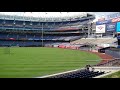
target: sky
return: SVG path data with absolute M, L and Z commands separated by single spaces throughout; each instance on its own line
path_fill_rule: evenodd
M 60 14 L 60 12 L 32 12 L 32 15 L 31 12 L 24 12 L 26 13 L 22 12 L 0 12 L 0 15 L 2 13 L 6 13 L 10 15 L 19 15 L 23 16 L 24 13 L 24 16 L 32 16 L 37 17 L 39 15 L 40 16 L 47 17 L 50 16 L 48 17 L 53 17 L 54 14 L 54 17 L 58 17 Z M 103 16 L 110 15 L 108 14 L 118 13 L 116 12 L 89 12 L 87 13 L 95 14 L 96 18 L 94 21 L 95 21 L 99 20 L 97 19 Z M 61 17 L 67 16 L 78 15 L 79 15 L 80 12 L 63 12 L 65 13 L 61 12 Z M 82 12 L 83 14 L 86 12 Z M 49 13 L 49 14 L 48 15 L 48 13 Z M 69 13 L 71 14 L 68 14 Z

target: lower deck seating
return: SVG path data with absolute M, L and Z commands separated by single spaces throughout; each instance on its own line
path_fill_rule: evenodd
M 104 72 L 95 71 L 91 71 L 84 69 L 86 70 L 82 70 L 68 73 L 57 75 L 49 77 L 46 78 L 91 78 L 104 74 Z
M 48 40 L 69 40 L 67 41 L 74 39 L 78 39 L 81 37 L 79 36 L 65 36 L 63 35 L 61 36 L 57 35 L 59 36 L 53 35 L 43 35 L 43 37 L 42 39 L 42 35 L 38 35 L 26 34 L 9 34 L 3 33 L 5 34 L 1 33 L 0 34 L 0 39 L 7 39 L 14 38 L 16 40 L 26 39 L 27 40 L 43 40 L 41 39 Z
M 43 43 L 41 42 L 28 41 L 0 41 L 0 46 L 34 46 L 32 45 L 37 46 L 39 46 Z
M 32 41 L 34 40 L 26 41 L 19 41 L 13 40 L 15 41 L 11 40 L 7 41 L 9 40 L 3 40 L 1 41 L 0 42 L 0 46 L 22 46 L 20 47 L 29 46 L 42 46 L 42 41 Z M 48 42 L 43 42 L 43 45 L 45 46 L 49 45 L 48 46 L 50 45 L 59 44 L 63 43 L 64 45 L 64 42 L 56 42 L 46 41 Z M 65 43 L 69 43 L 70 42 L 65 42 Z

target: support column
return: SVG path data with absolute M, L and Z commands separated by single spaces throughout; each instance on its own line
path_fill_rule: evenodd
M 90 28 L 90 23 L 88 23 L 88 37 L 89 39 L 90 32 L 91 26 Z

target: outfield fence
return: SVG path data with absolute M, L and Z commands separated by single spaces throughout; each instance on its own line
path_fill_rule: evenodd
M 112 56 L 116 58 L 120 58 L 120 50 L 105 50 L 105 53 Z

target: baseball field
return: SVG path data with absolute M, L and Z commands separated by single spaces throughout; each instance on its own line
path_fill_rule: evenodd
M 91 65 L 99 63 L 102 60 L 96 55 L 91 53 L 78 50 L 72 50 L 56 48 L 38 47 L 0 47 L 0 78 L 32 78 L 47 75 L 63 72 L 70 70 L 72 70 L 80 68 L 85 67 L 86 64 L 91 64 Z

